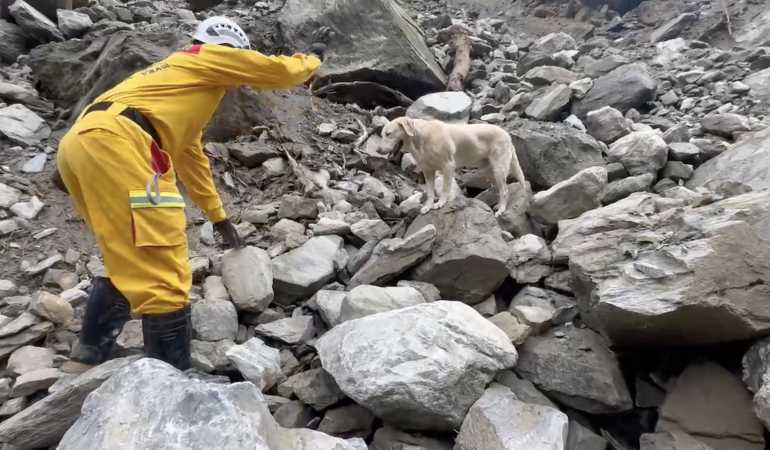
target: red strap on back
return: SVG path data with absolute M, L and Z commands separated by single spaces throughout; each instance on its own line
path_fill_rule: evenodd
M 165 174 L 170 168 L 170 164 L 169 157 L 164 153 L 162 151 L 155 141 L 153 140 L 151 144 L 151 162 L 153 171 L 158 174 Z
M 192 54 L 193 55 L 198 55 L 201 49 L 201 45 L 199 44 L 195 44 L 197 45 L 189 45 L 180 50 L 180 53 Z

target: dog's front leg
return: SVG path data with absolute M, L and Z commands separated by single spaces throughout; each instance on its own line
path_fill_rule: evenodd
M 453 182 L 454 170 L 454 165 L 448 164 L 442 170 L 442 191 L 438 203 L 433 206 L 433 209 L 440 209 L 446 204 L 449 199 Z
M 426 203 L 421 210 L 421 214 L 426 214 L 432 209 L 435 199 L 434 188 L 435 190 L 435 170 L 429 169 L 423 172 L 426 181 L 427 199 Z

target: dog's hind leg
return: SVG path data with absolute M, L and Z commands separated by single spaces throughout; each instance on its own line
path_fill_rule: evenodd
M 510 146 L 511 152 L 510 171 L 514 176 L 519 183 L 526 189 L 527 187 L 525 178 L 516 154 L 515 148 L 511 142 Z
M 433 209 L 440 209 L 446 204 L 449 199 L 451 192 L 452 185 L 454 180 L 454 170 L 455 168 L 453 164 L 446 164 L 442 169 L 442 191 L 438 203 L 433 206 Z
M 434 203 L 435 197 L 435 170 L 430 169 L 422 171 L 426 181 L 427 199 L 425 204 L 421 210 L 421 214 L 425 214 L 429 212 L 432 208 Z
M 495 216 L 498 217 L 506 210 L 508 201 L 508 189 L 506 180 L 508 172 L 508 167 L 498 163 L 492 163 L 490 169 L 496 189 L 497 188 L 499 195 L 499 201 Z

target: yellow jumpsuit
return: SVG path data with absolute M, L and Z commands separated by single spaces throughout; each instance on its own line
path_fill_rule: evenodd
M 259 89 L 284 89 L 304 83 L 315 73 L 322 62 L 313 55 L 267 56 L 254 51 L 205 44 L 189 46 L 158 63 L 134 74 L 96 99 L 94 103 L 113 102 L 107 111 L 83 112 L 61 142 L 58 153 L 58 166 L 63 182 L 76 203 L 77 209 L 97 238 L 107 273 L 115 286 L 129 301 L 133 310 L 141 314 L 163 314 L 178 311 L 187 304 L 191 281 L 185 225 L 184 202 L 176 186 L 175 170 L 191 198 L 207 215 L 212 222 L 223 221 L 226 216 L 212 179 L 208 160 L 201 148 L 201 134 L 224 95 L 226 87 L 247 85 Z M 139 111 L 152 123 L 164 149 L 151 158 L 152 138 L 130 119 L 119 115 L 128 105 Z M 147 195 L 147 184 L 157 172 L 160 201 L 150 202 Z M 161 154 L 163 170 L 158 170 L 158 158 Z

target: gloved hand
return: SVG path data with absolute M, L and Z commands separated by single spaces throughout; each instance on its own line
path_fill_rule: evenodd
M 322 61 L 323 61 L 324 54 L 328 43 L 335 34 L 330 28 L 325 26 L 320 28 L 313 33 L 313 43 L 311 44 L 310 51 Z
M 212 224 L 216 230 L 222 237 L 229 246 L 235 249 L 242 248 L 245 244 L 234 225 L 227 219 L 223 220 L 223 221 Z

